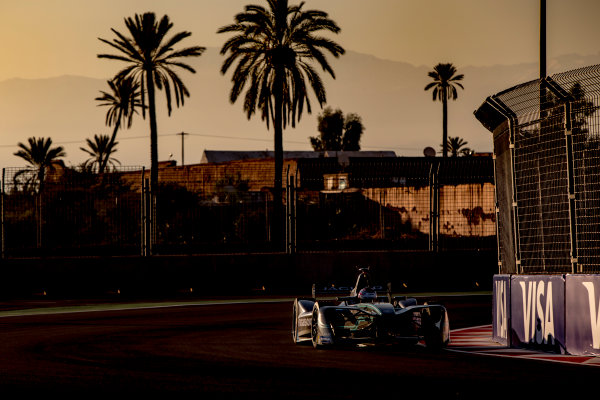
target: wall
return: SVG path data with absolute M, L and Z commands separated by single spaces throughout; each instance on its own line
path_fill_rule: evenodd
M 3 278 L 0 282 L 0 297 L 9 298 L 34 296 L 46 292 L 47 296 L 64 297 L 93 297 L 119 293 L 123 296 L 142 297 L 172 296 L 184 293 L 199 295 L 246 295 L 253 294 L 310 295 L 312 283 L 346 285 L 354 283 L 356 266 L 371 265 L 374 280 L 383 283 L 392 282 L 394 292 L 434 291 L 491 290 L 492 277 L 497 267 L 495 252 L 460 251 L 439 253 L 423 252 L 341 252 L 290 254 L 262 254 L 126 257 L 60 258 L 32 259 L 6 259 L 0 261 Z
M 496 224 L 494 186 L 491 182 L 471 183 L 441 186 L 439 195 L 440 223 L 440 233 L 444 235 L 468 237 L 481 237 L 492 236 L 496 234 Z M 421 187 L 408 187 L 368 188 L 362 190 L 363 195 L 368 199 L 378 202 L 400 214 L 403 223 L 410 223 L 413 231 L 429 235 L 430 227 L 429 221 L 431 212 L 430 201 L 430 190 L 429 186 Z

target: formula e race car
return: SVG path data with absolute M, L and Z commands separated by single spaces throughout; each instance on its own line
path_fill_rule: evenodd
M 357 282 L 353 288 L 335 287 L 320 289 L 314 284 L 312 298 L 295 298 L 293 306 L 292 336 L 294 343 L 311 341 L 314 348 L 345 344 L 374 343 L 410 343 L 415 344 L 423 341 L 428 348 L 439 349 L 447 345 L 450 340 L 448 315 L 444 306 L 436 304 L 426 304 L 418 305 L 416 299 L 403 296 L 392 297 L 390 283 L 385 290 L 382 286 L 372 286 L 369 268 L 358 268 Z M 331 298 L 332 293 L 338 294 L 344 291 L 350 295 Z M 327 294 L 329 298 L 317 299 L 317 295 Z

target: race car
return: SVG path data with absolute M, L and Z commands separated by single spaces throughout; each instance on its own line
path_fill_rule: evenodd
M 386 287 L 371 285 L 370 267 L 359 267 L 355 287 L 338 287 L 320 288 L 314 284 L 311 298 L 295 298 L 293 306 L 292 336 L 294 343 L 311 341 L 314 348 L 329 347 L 334 345 L 368 343 L 409 343 L 413 344 L 424 342 L 428 348 L 439 349 L 446 346 L 450 342 L 449 323 L 447 311 L 443 305 L 425 303 L 419 306 L 416 299 L 403 296 L 392 296 L 390 283 Z M 340 294 L 344 292 L 350 293 L 346 296 L 337 296 L 331 300 L 332 293 Z M 317 295 L 327 294 L 329 298 L 317 299 Z

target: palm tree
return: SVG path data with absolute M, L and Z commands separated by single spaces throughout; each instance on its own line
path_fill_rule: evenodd
M 115 146 L 119 143 L 112 140 L 115 138 L 107 135 L 94 135 L 94 140 L 86 139 L 88 148 L 80 147 L 80 149 L 88 154 L 90 158 L 84 162 L 84 166 L 89 166 L 93 172 L 97 170 L 101 174 L 105 171 L 107 164 L 115 168 L 116 164 L 120 164 L 120 162 L 111 156 L 117 151 Z
M 13 154 L 25 160 L 31 166 L 16 173 L 13 179 L 16 183 L 21 176 L 25 176 L 27 187 L 34 192 L 37 186 L 37 194 L 35 198 L 36 205 L 35 206 L 37 222 L 36 231 L 36 238 L 37 246 L 41 248 L 42 242 L 42 227 L 43 223 L 42 212 L 42 194 L 44 190 L 44 183 L 47 171 L 52 171 L 54 168 L 54 163 L 66 155 L 62 146 L 52 147 L 52 142 L 51 138 L 43 138 L 29 137 L 27 146 L 19 141 L 18 146 L 21 149 Z
M 189 97 L 189 92 L 180 77 L 176 74 L 175 67 L 194 73 L 195 69 L 182 61 L 187 58 L 199 56 L 205 51 L 204 47 L 196 46 L 175 50 L 175 46 L 184 39 L 192 35 L 186 31 L 177 33 L 167 39 L 166 36 L 174 25 L 166 14 L 158 21 L 155 14 L 150 11 L 141 15 L 136 14 L 134 18 L 129 17 L 124 20 L 130 38 L 114 29 L 111 30 L 117 37 L 111 41 L 100 38 L 100 40 L 117 50 L 121 54 L 99 54 L 97 57 L 121 61 L 128 64 L 115 76 L 114 81 L 121 83 L 128 77 L 132 77 L 141 87 L 142 111 L 145 119 L 145 105 L 147 99 L 150 125 L 151 147 L 151 175 L 150 179 L 151 189 L 156 189 L 158 181 L 158 161 L 157 138 L 158 134 L 156 116 L 155 90 L 165 90 L 168 113 L 170 116 L 172 109 L 172 95 L 174 95 L 177 107 L 183 106 L 185 97 Z
M 220 28 L 217 33 L 235 33 L 223 46 L 220 53 L 227 56 L 220 71 L 224 75 L 237 60 L 232 77 L 232 87 L 229 100 L 234 104 L 246 86 L 243 108 L 249 120 L 258 108 L 268 128 L 272 122 L 274 130 L 275 176 L 274 180 L 275 214 L 274 222 L 278 235 L 281 206 L 281 197 L 283 158 L 282 133 L 288 123 L 295 127 L 296 121 L 300 119 L 305 105 L 308 113 L 311 113 L 311 106 L 308 96 L 307 81 L 311 87 L 321 108 L 326 102 L 325 88 L 320 77 L 311 64 L 313 60 L 335 79 L 335 75 L 325 56 L 324 51 L 331 53 L 335 58 L 344 53 L 344 49 L 333 41 L 316 34 L 320 31 L 329 31 L 337 34 L 340 30 L 336 23 L 329 18 L 327 13 L 317 10 L 303 10 L 304 3 L 297 5 L 289 5 L 287 0 L 267 0 L 268 8 L 258 5 L 247 5 L 244 11 L 236 15 L 234 23 Z
M 31 166 L 20 171 L 15 175 L 15 179 L 18 175 L 31 173 L 35 178 L 39 192 L 43 191 L 44 182 L 47 170 L 54 170 L 54 163 L 60 158 L 66 156 L 63 146 L 52 147 L 52 138 L 43 138 L 29 137 L 27 146 L 19 141 L 18 146 L 21 149 L 14 153 L 14 155 L 23 159 Z
M 461 83 L 457 82 L 464 78 L 464 74 L 455 75 L 457 71 L 455 67 L 450 63 L 440 63 L 435 66 L 433 70 L 428 73 L 428 76 L 432 78 L 433 82 L 429 83 L 424 89 L 426 91 L 433 88 L 433 101 L 439 100 L 442 101 L 443 107 L 443 138 L 442 143 L 447 143 L 448 139 L 447 118 L 447 100 L 451 98 L 456 101 L 457 95 L 457 91 L 456 87 L 464 88 Z M 447 157 L 447 148 L 443 147 L 443 158 Z
M 443 152 L 445 150 L 450 153 L 452 157 L 457 157 L 460 155 L 467 156 L 472 154 L 472 150 L 468 147 L 464 147 L 469 143 L 458 137 L 449 137 L 446 143 L 445 149 L 442 143 L 440 146 Z
M 101 91 L 101 96 L 95 99 L 101 102 L 99 106 L 109 106 L 106 116 L 106 126 L 114 125 L 113 132 L 109 142 L 105 143 L 104 147 L 108 149 L 113 149 L 115 145 L 116 135 L 122 124 L 126 123 L 127 128 L 131 127 L 134 113 L 138 113 L 137 108 L 142 108 L 140 88 L 140 84 L 134 81 L 132 76 L 124 78 L 121 82 L 108 81 L 111 92 L 105 92 Z M 109 161 L 110 153 L 106 153 L 106 158 L 100 159 L 97 165 L 99 173 L 103 173 Z M 91 147 L 89 139 L 87 144 Z M 81 148 L 86 152 L 88 150 Z

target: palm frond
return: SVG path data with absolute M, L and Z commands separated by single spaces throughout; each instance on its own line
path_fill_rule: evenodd
M 301 117 L 304 110 L 311 114 L 312 109 L 304 80 L 308 80 L 315 96 L 322 107 L 325 102 L 325 90 L 320 77 L 308 63 L 313 61 L 335 79 L 335 74 L 324 53 L 326 52 L 337 58 L 346 51 L 332 40 L 312 34 L 319 31 L 339 32 L 340 28 L 325 12 L 317 10 L 303 10 L 303 3 L 296 5 L 289 5 L 288 1 L 278 0 L 269 0 L 267 8 L 257 5 L 249 5 L 234 17 L 235 23 L 221 27 L 216 32 L 233 34 L 223 45 L 220 52 L 225 56 L 220 73 L 225 74 L 237 63 L 232 74 L 232 84 L 229 99 L 233 104 L 245 89 L 244 108 L 249 119 L 255 112 L 254 107 L 260 108 L 262 117 L 267 123 L 275 117 L 271 109 L 274 105 L 274 71 L 276 63 L 285 63 L 285 81 L 280 95 L 283 120 L 284 125 L 290 122 L 293 127 Z M 262 68 L 257 68 L 255 64 L 261 64 Z

